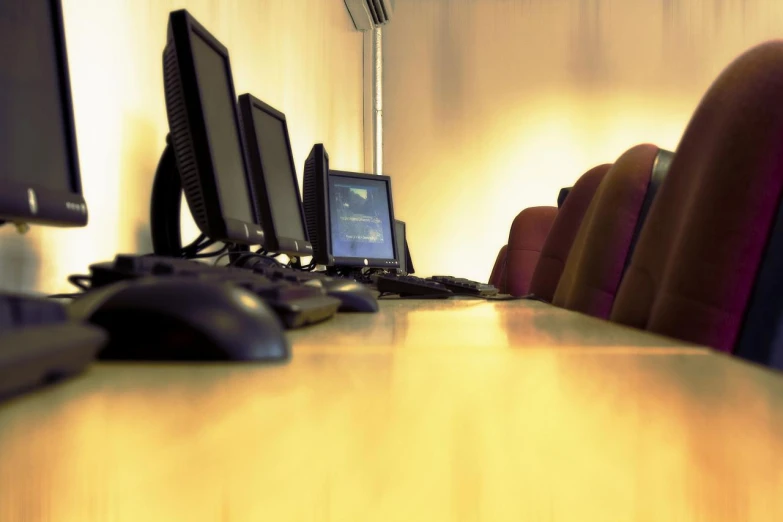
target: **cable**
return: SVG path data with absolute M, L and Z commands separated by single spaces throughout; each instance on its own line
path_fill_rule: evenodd
M 82 274 L 71 274 L 67 279 L 69 283 L 76 287 L 85 292 L 90 290 L 90 286 L 84 284 L 84 281 L 91 282 L 91 276 Z
M 190 256 L 190 259 L 200 259 L 211 258 L 217 256 L 221 256 L 225 254 L 229 253 L 229 245 L 226 244 L 218 250 L 211 252 L 196 254 Z

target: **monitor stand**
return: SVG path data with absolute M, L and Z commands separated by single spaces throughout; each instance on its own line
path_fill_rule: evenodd
M 175 257 L 181 257 L 182 247 L 180 228 L 180 219 L 182 188 L 181 179 L 171 141 L 171 136 L 167 135 L 166 146 L 160 159 L 156 170 L 153 184 L 150 211 L 150 219 L 153 250 L 156 255 Z

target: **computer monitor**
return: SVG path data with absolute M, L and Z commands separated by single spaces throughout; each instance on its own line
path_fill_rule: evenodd
M 391 179 L 387 176 L 354 173 L 330 170 L 328 178 L 328 209 L 331 253 L 336 266 L 355 267 L 398 268 L 400 264 L 397 260 L 391 185 Z
M 256 208 L 264 231 L 264 248 L 268 251 L 300 256 L 312 256 L 313 250 L 308 238 L 285 114 L 249 94 L 244 94 L 239 97 L 240 119 L 246 146 L 248 159 L 248 171 L 251 184 L 254 188 Z
M 305 163 L 303 178 L 303 207 L 305 215 L 308 237 L 313 249 L 313 262 L 320 265 L 333 266 L 334 260 L 331 254 L 327 208 L 327 181 L 329 170 L 329 156 L 323 144 L 315 144 L 311 150 Z
M 313 245 L 315 262 L 327 266 L 360 268 L 364 267 L 394 269 L 399 267 L 395 234 L 391 181 L 388 176 L 354 173 L 330 170 L 328 156 L 322 144 L 314 146 L 306 162 L 304 178 L 304 208 L 311 241 Z
M 395 240 L 397 248 L 396 251 L 397 259 L 399 264 L 399 268 L 398 272 L 402 274 L 408 274 L 408 269 L 406 261 L 406 250 L 405 246 L 406 240 L 406 226 L 405 222 L 395 219 Z
M 0 5 L 0 73 L 0 222 L 35 223 L 57 226 L 85 226 L 88 220 L 87 207 L 82 192 L 61 4 L 59 0 L 1 0 Z
M 239 119 L 229 57 L 227 49 L 185 10 L 170 12 L 167 44 L 163 54 L 165 95 L 170 137 L 183 190 L 194 220 L 200 231 L 212 240 L 243 244 L 262 244 L 263 231 L 255 214 L 252 191 L 246 171 L 246 159 L 240 139 Z

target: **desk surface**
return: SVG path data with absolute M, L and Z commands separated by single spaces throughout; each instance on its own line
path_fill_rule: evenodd
M 536 303 L 443 302 L 384 302 L 381 314 L 339 317 L 329 323 L 293 334 L 295 358 L 286 365 L 157 366 L 97 365 L 85 376 L 52 389 L 0 405 L 0 521 L 186 521 L 506 521 L 771 521 L 783 518 L 783 377 L 744 363 Z M 574 348 L 582 339 L 588 348 Z

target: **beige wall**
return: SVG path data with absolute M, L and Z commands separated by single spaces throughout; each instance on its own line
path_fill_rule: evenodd
M 23 237 L 7 227 L 0 229 L 0 289 L 51 292 L 70 290 L 64 278 L 71 273 L 84 273 L 89 263 L 113 258 L 115 252 L 146 252 L 151 249 L 148 219 L 151 182 L 167 131 L 163 92 L 161 56 L 165 42 L 168 11 L 185 7 L 229 48 L 237 95 L 248 91 L 286 113 L 300 184 L 304 161 L 313 143 L 324 142 L 334 167 L 357 171 L 363 168 L 362 71 L 362 33 L 356 32 L 342 0 L 64 0 L 64 14 L 83 184 L 90 212 L 90 223 L 85 229 L 50 229 L 37 227 Z M 183 240 L 196 236 L 192 220 L 183 227 L 190 233 Z
M 521 209 L 535 205 L 555 205 L 557 192 L 593 165 L 613 160 L 632 145 L 648 141 L 674 150 L 699 99 L 719 72 L 737 55 L 756 43 L 783 35 L 783 1 L 766 0 L 398 0 L 393 20 L 384 32 L 384 173 L 393 176 L 396 216 L 406 221 L 414 264 L 421 274 L 444 273 L 486 280 L 499 247 L 506 242 L 510 222 Z

